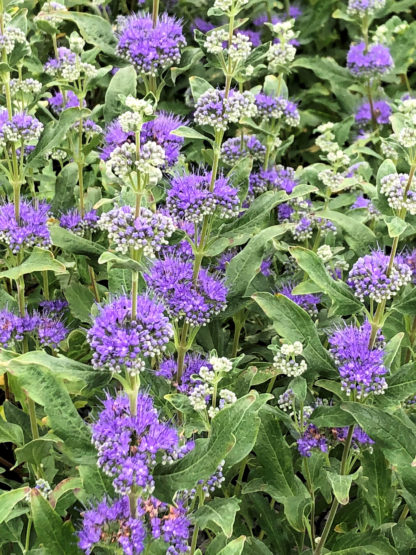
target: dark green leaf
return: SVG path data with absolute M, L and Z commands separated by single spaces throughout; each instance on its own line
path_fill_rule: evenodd
M 284 296 L 280 295 L 275 296 L 269 293 L 258 293 L 252 297 L 272 321 L 275 329 L 277 333 L 291 343 L 298 341 L 302 342 L 304 346 L 304 356 L 308 363 L 308 368 L 315 370 L 322 375 L 330 375 L 335 373 L 333 362 L 328 353 L 324 348 L 321 343 L 315 327 L 309 315 L 301 308 L 293 302 Z
M 64 289 L 64 294 L 67 301 L 72 315 L 84 323 L 90 323 L 91 319 L 91 307 L 95 300 L 94 296 L 88 287 L 76 282 Z
M 25 499 L 30 491 L 30 487 L 23 487 L 17 489 L 11 490 L 1 494 L 0 497 L 0 523 L 2 523 L 6 520 L 17 503 Z

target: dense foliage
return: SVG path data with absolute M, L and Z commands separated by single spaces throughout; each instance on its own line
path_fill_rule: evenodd
M 416 552 L 416 176 L 416 78 L 412 72 L 416 51 L 415 0 L 303 0 L 302 4 L 267 0 L 135 0 L 74 0 L 56 1 L 0 0 L 0 195 L 0 443 L 0 551 L 5 554 L 66 555 L 89 553 L 236 555 L 336 554 L 407 555 Z

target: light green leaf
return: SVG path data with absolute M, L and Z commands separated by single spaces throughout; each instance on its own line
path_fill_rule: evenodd
M 300 247 L 291 247 L 289 250 L 296 260 L 298 264 L 321 289 L 324 292 L 329 295 L 336 306 L 334 312 L 341 315 L 349 315 L 362 310 L 362 305 L 354 296 L 352 292 L 345 283 L 339 281 L 335 281 L 329 274 L 325 267 L 323 262 L 313 251 Z
M 19 446 L 24 443 L 23 431 L 19 425 L 3 420 L 0 416 L 0 443 L 4 443 L 9 442 Z
M 327 470 L 326 473 L 328 479 L 331 485 L 334 494 L 336 498 L 341 505 L 346 505 L 349 501 L 349 492 L 353 481 L 357 479 L 362 470 L 361 466 L 355 473 L 348 475 L 341 475 Z
M 193 98 L 196 103 L 200 96 L 204 93 L 209 90 L 214 90 L 213 86 L 204 79 L 200 77 L 196 76 L 190 76 L 189 81 L 191 88 Z
M 186 126 L 181 126 L 171 132 L 172 135 L 175 135 L 181 137 L 198 140 L 205 140 L 210 142 L 211 144 L 212 140 L 212 139 L 200 133 L 194 129 L 190 127 Z
M 72 233 L 66 229 L 56 225 L 50 226 L 50 232 L 52 243 L 55 246 L 59 247 L 64 251 L 68 253 L 79 254 L 97 257 L 104 252 L 105 248 L 97 243 L 88 240 Z
M 240 500 L 234 496 L 230 498 L 216 498 L 199 508 L 193 515 L 193 519 L 199 526 L 203 530 L 207 528 L 217 534 L 221 531 L 229 538 L 232 536 L 235 518 L 236 515 L 239 510 Z
M 383 218 L 386 224 L 388 229 L 388 233 L 391 238 L 398 237 L 404 233 L 408 227 L 408 224 L 402 219 L 396 216 L 386 216 L 386 214 Z
M 51 452 L 58 440 L 46 437 L 40 437 L 42 438 L 35 439 L 23 446 L 15 450 L 16 460 L 16 466 L 17 466 L 25 462 L 39 466 L 42 462 Z
M 242 552 L 244 547 L 244 544 L 247 538 L 243 535 L 238 538 L 232 541 L 219 551 L 218 555 L 241 555 Z
M 329 220 L 338 226 L 342 228 L 345 233 L 350 236 L 353 241 L 354 250 L 361 251 L 365 245 L 374 243 L 377 239 L 371 229 L 356 219 L 350 216 L 348 216 L 342 213 L 329 210 L 325 210 L 320 212 L 316 212 L 316 216 L 324 218 Z
M 62 19 L 71 21 L 76 24 L 83 39 L 88 43 L 98 47 L 103 52 L 110 55 L 114 55 L 114 51 L 116 42 L 111 24 L 102 17 L 85 12 L 71 11 L 61 12 L 60 16 Z M 133 73 L 133 68 L 130 69 Z
M 104 117 L 106 123 L 109 123 L 126 110 L 125 103 L 121 100 L 121 96 L 135 96 L 136 92 L 137 76 L 133 66 L 128 66 L 119 69 L 112 78 L 105 94 Z
M 30 491 L 29 486 L 20 488 L 8 491 L 0 495 L 0 523 L 6 521 L 16 504 L 25 499 Z
M 51 271 L 58 275 L 66 274 L 67 272 L 65 265 L 55 259 L 50 251 L 36 247 L 35 247 L 29 257 L 20 265 L 0 273 L 0 278 L 5 277 L 10 279 L 17 280 L 24 275 L 42 271 Z
M 145 270 L 145 266 L 142 264 L 125 255 L 118 254 L 108 251 L 104 251 L 101 255 L 98 260 L 98 264 L 108 264 L 108 269 L 114 268 L 120 268 L 129 269 L 133 271 L 142 272 Z

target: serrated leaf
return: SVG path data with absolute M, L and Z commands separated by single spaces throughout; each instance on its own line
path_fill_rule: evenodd
M 66 11 L 59 14 L 62 19 L 74 22 L 77 26 L 82 37 L 86 42 L 95 46 L 99 47 L 101 51 L 113 56 L 116 43 L 115 37 L 112 28 L 111 24 L 102 17 L 85 12 L 71 11 Z M 130 71 L 134 72 L 133 67 Z
M 16 466 L 25 462 L 33 464 L 37 467 L 41 464 L 43 459 L 49 455 L 57 441 L 58 440 L 46 437 L 40 437 L 42 438 L 35 439 L 23 446 L 15 450 L 16 460 Z

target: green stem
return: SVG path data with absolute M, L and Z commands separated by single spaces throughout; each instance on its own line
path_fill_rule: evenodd
M 24 553 L 26 553 L 29 551 L 30 539 L 31 530 L 32 524 L 32 518 L 30 515 L 28 518 L 28 522 L 26 531 L 25 544 L 24 549 Z
M 88 270 L 91 282 L 91 285 L 95 300 L 98 304 L 100 301 L 100 296 L 98 290 L 95 273 L 94 270 L 91 266 L 88 266 Z
M 237 313 L 237 315 L 233 317 L 234 325 L 235 325 L 231 357 L 232 358 L 236 357 L 238 352 L 239 343 L 241 332 L 244 326 L 246 314 L 244 309 Z
M 27 397 L 27 403 L 30 420 L 31 431 L 32 435 L 32 439 L 37 439 L 39 438 L 39 434 L 36 415 L 35 404 L 33 400 L 28 396 Z
M 332 527 L 333 523 L 339 504 L 335 496 L 334 497 L 329 514 L 321 537 L 314 553 L 314 555 L 320 555 L 325 544 Z M 354 430 L 354 425 L 351 425 L 349 428 L 342 456 L 340 474 L 345 475 L 346 474 L 348 457 L 352 441 L 353 434 Z
M 43 295 L 46 300 L 49 300 L 49 286 L 48 271 L 46 270 L 42 272 L 43 284 Z
M 153 0 L 152 19 L 154 29 L 155 28 L 157 23 L 158 16 L 159 10 L 159 0 Z
M 130 387 L 128 394 L 130 405 L 130 413 L 133 417 L 137 415 L 137 401 L 140 384 L 140 381 L 137 375 L 129 375 Z M 137 504 L 138 492 L 137 487 L 133 487 L 129 495 L 129 499 L 130 513 L 133 518 L 136 518 L 137 514 Z
M 248 458 L 248 454 L 243 460 L 241 463 L 234 491 L 234 496 L 238 497 L 241 491 L 244 472 L 247 464 Z
M 311 548 L 314 549 L 315 545 L 315 500 L 314 489 L 311 476 L 308 462 L 307 458 L 304 458 L 305 474 L 308 489 L 311 496 L 312 503 L 310 520 L 311 524 Z
M 78 159 L 77 163 L 78 167 L 78 181 L 79 185 L 80 205 L 80 213 L 82 219 L 85 213 L 84 196 L 84 186 L 83 173 L 84 165 L 82 149 L 83 124 L 82 117 L 79 122 L 78 135 Z M 80 101 L 80 105 L 82 106 L 82 101 Z
M 177 373 L 176 380 L 178 384 L 180 384 L 184 368 L 184 360 L 187 350 L 187 337 L 189 329 L 189 324 L 185 322 L 182 327 L 179 345 L 177 351 L 178 355 L 177 366 Z

